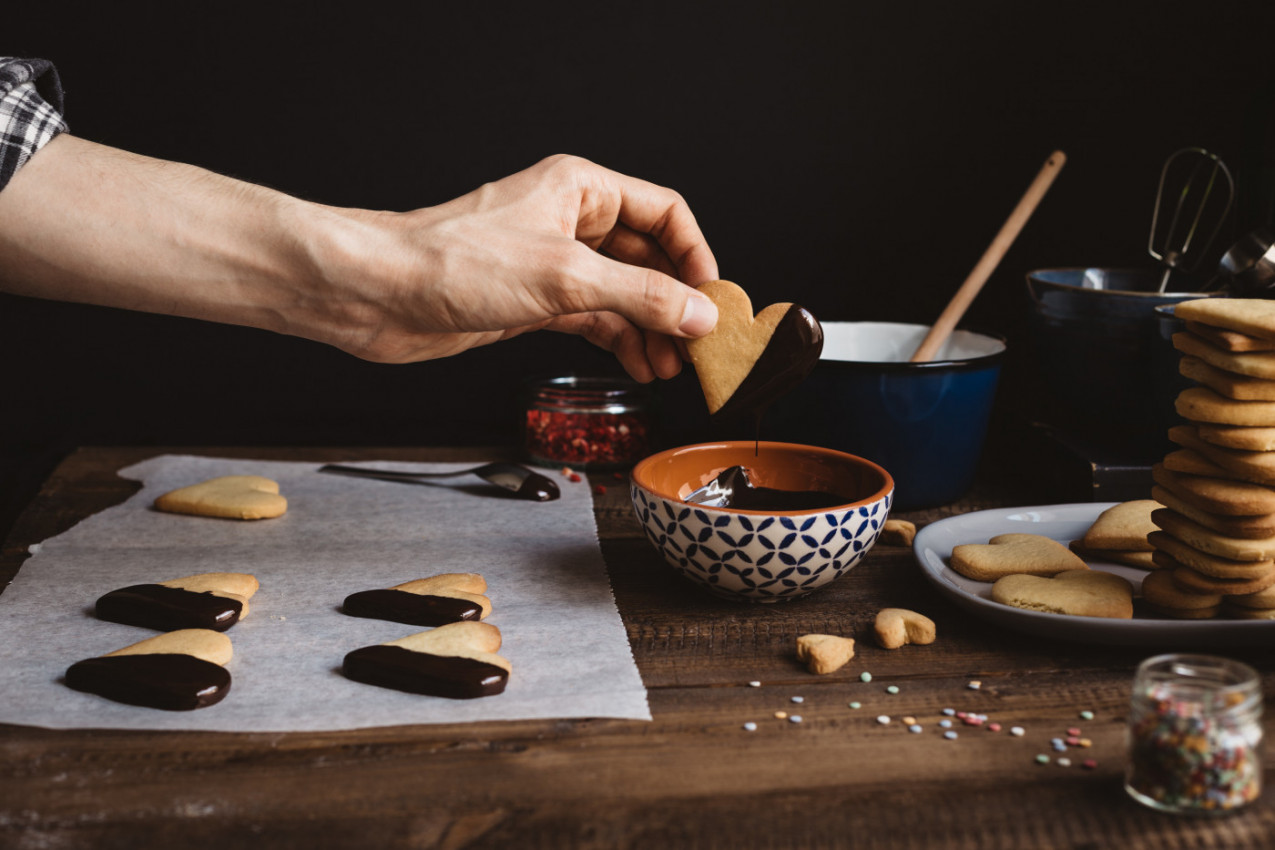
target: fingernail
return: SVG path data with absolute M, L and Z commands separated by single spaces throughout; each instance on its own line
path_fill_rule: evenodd
M 705 335 L 714 328 L 718 318 L 718 311 L 716 306 L 708 297 L 694 292 L 687 300 L 686 306 L 678 330 L 689 337 L 699 337 Z

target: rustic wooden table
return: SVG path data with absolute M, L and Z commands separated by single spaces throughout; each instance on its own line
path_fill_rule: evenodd
M 1242 813 L 1215 819 L 1165 816 L 1136 805 L 1122 790 L 1124 731 L 1132 670 L 1151 650 L 1078 645 L 1008 634 L 964 614 L 927 586 L 907 548 L 879 545 L 847 577 L 806 599 L 775 606 L 747 606 L 714 600 L 670 572 L 640 534 L 621 483 L 600 475 L 609 490 L 595 499 L 602 547 L 636 660 L 649 692 L 654 721 L 574 720 L 401 727 L 327 733 L 243 734 L 68 731 L 0 725 L 0 847 L 413 847 L 617 847 L 1108 848 L 1269 848 L 1275 845 L 1275 788 Z M 21 566 L 28 547 L 129 496 L 138 485 L 116 477 L 115 470 L 163 451 L 156 449 L 80 449 L 63 462 L 16 525 L 0 555 L 0 579 L 7 583 Z M 480 456 L 472 450 L 235 449 L 181 452 L 288 460 L 461 460 Z M 934 645 L 889 651 L 876 648 L 870 637 L 875 612 L 888 605 L 930 613 L 940 634 Z M 854 636 L 859 652 L 847 668 L 816 678 L 794 660 L 795 639 L 810 631 Z M 903 516 L 921 524 L 952 513 L 1007 504 L 1015 494 L 983 488 L 957 506 Z M 1093 746 L 1071 749 L 1069 767 L 1035 762 L 1068 727 L 1079 727 Z M 987 715 L 1002 731 L 957 724 L 958 739 L 945 740 L 937 724 L 944 708 Z M 1270 647 L 1227 652 L 1261 670 L 1268 699 L 1275 687 L 1275 666 Z M 911 735 L 899 719 L 912 714 L 925 730 Z M 779 710 L 802 715 L 800 725 L 773 717 Z

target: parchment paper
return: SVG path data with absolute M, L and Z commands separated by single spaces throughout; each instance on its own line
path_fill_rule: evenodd
M 538 718 L 609 717 L 650 720 L 647 700 L 605 572 L 587 484 L 562 481 L 562 499 L 544 504 L 494 496 L 473 476 L 424 486 L 365 480 L 316 472 L 319 465 L 163 455 L 122 470 L 120 475 L 145 482 L 141 492 L 38 546 L 0 598 L 0 654 L 5 668 L 0 696 L 0 722 L 62 728 L 190 729 L 240 731 L 326 730 L 407 724 Z M 69 664 L 154 636 L 155 631 L 97 620 L 91 612 L 97 597 L 115 588 L 216 571 L 252 573 L 262 582 L 246 618 L 226 632 L 234 644 L 231 691 L 221 703 L 196 711 L 174 712 L 124 705 L 67 688 L 60 680 Z M 500 627 L 513 672 L 503 695 L 460 701 L 408 694 L 345 680 L 339 669 L 347 651 L 421 631 L 420 627 L 346 616 L 338 612 L 345 595 L 445 572 L 479 572 L 487 579 L 494 610 L 487 621 Z M 290 507 L 281 518 L 249 522 L 167 514 L 150 507 L 157 494 L 230 473 L 263 475 L 278 481 Z M 476 465 L 382 463 L 367 465 L 424 472 Z

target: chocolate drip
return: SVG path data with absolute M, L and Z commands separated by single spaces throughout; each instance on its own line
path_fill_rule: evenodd
M 380 589 L 355 593 L 345 598 L 342 609 L 345 614 L 352 616 L 385 620 L 419 626 L 437 626 L 465 620 L 480 620 L 482 613 L 482 606 L 475 602 L 450 597 L 418 594 L 396 589 Z
M 231 684 L 230 672 L 218 665 L 186 654 L 139 654 L 91 658 L 73 664 L 65 673 L 65 683 L 73 689 L 94 694 L 122 703 L 174 711 L 192 710 L 209 706 L 221 701 L 229 691 Z
M 504 691 L 509 672 L 498 666 L 469 658 L 433 655 L 390 645 L 375 645 L 353 650 L 344 657 L 343 673 L 354 681 L 413 693 L 460 699 L 466 699 L 494 695 Z
M 764 350 L 740 385 L 713 417 L 720 420 L 731 420 L 749 416 L 759 422 L 761 414 L 778 398 L 792 389 L 808 375 L 818 363 L 823 344 L 823 331 L 815 317 L 805 309 L 794 304 L 787 311 L 776 327 Z
M 202 628 L 225 632 L 239 620 L 243 607 L 240 601 L 206 592 L 197 592 L 155 584 L 140 584 L 112 591 L 97 599 L 96 616 L 103 620 L 167 631 L 188 628 Z

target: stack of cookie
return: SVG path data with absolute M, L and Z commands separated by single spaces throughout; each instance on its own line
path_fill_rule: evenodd
M 1144 583 L 1144 600 L 1163 615 L 1196 618 L 1220 615 L 1243 618 L 1275 619 L 1275 301 L 1222 298 L 1211 298 L 1178 303 L 1174 314 L 1185 322 L 1185 331 L 1174 334 L 1174 346 L 1183 353 L 1179 371 L 1197 384 L 1181 392 L 1175 405 L 1188 424 L 1170 428 L 1169 438 L 1180 446 L 1154 467 L 1153 498 L 1165 506 L 1151 515 L 1158 530 L 1148 535 L 1155 565 L 1172 579 Z

